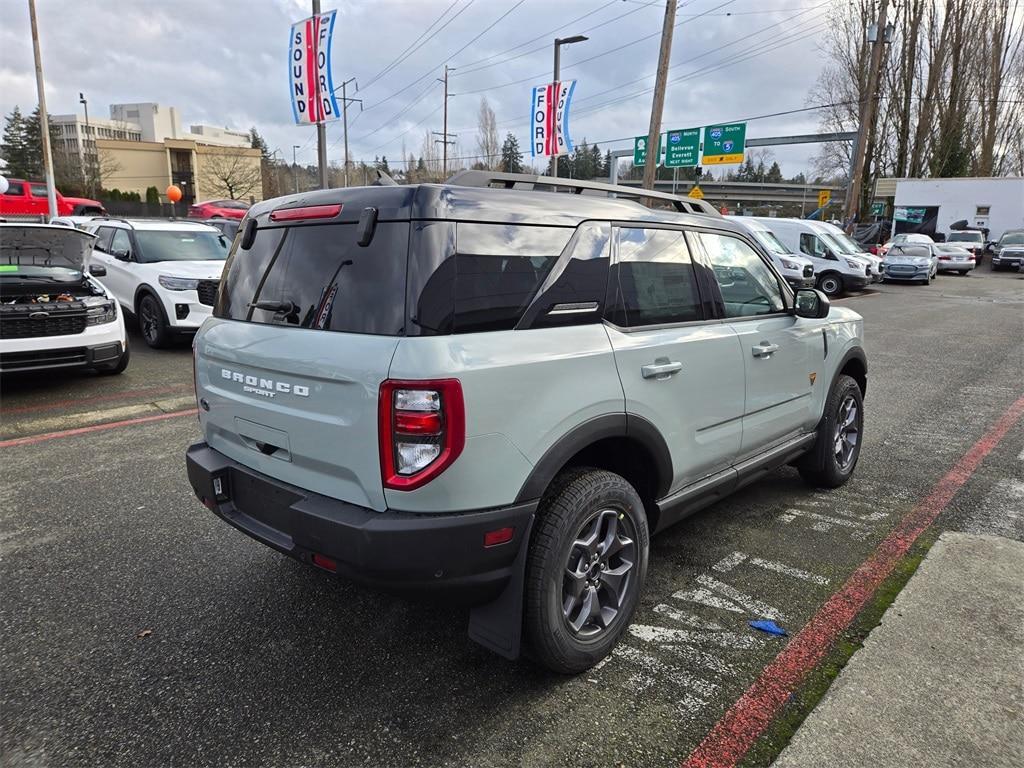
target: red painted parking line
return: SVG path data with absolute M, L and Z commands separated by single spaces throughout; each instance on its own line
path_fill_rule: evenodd
M 958 491 L 971 477 L 981 462 L 999 443 L 1024 413 L 1024 397 L 1020 397 L 1001 417 L 958 461 L 938 482 L 924 499 L 918 503 L 847 581 L 819 610 L 809 622 L 762 672 L 758 678 L 732 706 L 682 764 L 683 768 L 731 768 L 739 762 L 764 731 L 805 677 L 824 657 L 842 631 L 846 629 L 913 543 L 948 505 Z
M 192 384 L 182 384 L 177 386 L 142 388 L 123 392 L 58 401 L 52 401 L 41 404 L 22 406 L 12 408 L 4 407 L 0 410 L 5 415 L 52 410 L 77 405 L 89 405 L 121 399 L 129 400 L 140 397 L 167 394 L 192 392 Z
M 35 444 L 45 441 L 112 429 L 127 426 L 149 422 L 159 421 L 189 415 L 194 415 L 198 412 L 194 408 L 185 410 L 106 423 L 18 438 L 0 441 L 0 448 L 4 448 Z

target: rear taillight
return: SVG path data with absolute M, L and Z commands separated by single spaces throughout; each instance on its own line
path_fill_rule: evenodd
M 454 462 L 462 452 L 465 441 L 465 413 L 461 383 L 455 379 L 421 381 L 387 380 L 381 383 L 379 405 L 379 438 L 382 478 L 384 487 L 399 490 L 412 490 L 430 481 Z
M 939 256 L 939 260 L 942 261 L 947 261 L 951 260 L 951 257 L 949 256 Z

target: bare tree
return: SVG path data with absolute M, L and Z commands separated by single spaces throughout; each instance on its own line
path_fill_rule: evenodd
M 236 150 L 232 151 L 226 148 L 217 148 L 199 155 L 201 174 L 204 178 L 203 186 L 209 188 L 213 194 L 234 199 L 243 199 L 249 196 L 257 189 L 262 189 L 262 176 L 259 158 Z
M 486 169 L 495 168 L 500 159 L 501 147 L 495 114 L 484 95 L 481 99 L 478 114 L 478 124 L 477 145 L 481 162 Z

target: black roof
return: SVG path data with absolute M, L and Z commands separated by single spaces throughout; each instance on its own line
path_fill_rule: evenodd
M 574 227 L 586 219 L 684 224 L 743 233 L 743 229 L 720 215 L 693 214 L 649 208 L 634 200 L 612 198 L 604 195 L 572 194 L 561 192 L 462 186 L 454 184 L 415 184 L 407 185 L 354 187 L 309 191 L 258 202 L 250 208 L 249 216 L 258 218 L 261 226 L 274 225 L 268 220 L 270 212 L 277 209 L 334 204 L 343 204 L 342 212 L 336 221 L 356 222 L 365 207 L 377 208 L 379 220 L 447 220 Z

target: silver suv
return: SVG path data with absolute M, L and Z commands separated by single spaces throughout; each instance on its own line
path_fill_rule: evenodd
M 866 370 L 861 318 L 812 289 L 792 292 L 753 237 L 700 201 L 644 191 L 587 182 L 480 172 L 462 172 L 444 185 L 382 186 L 317 191 L 258 203 L 249 211 L 226 263 L 213 314 L 194 339 L 196 389 L 204 441 L 187 449 L 188 478 L 201 502 L 227 522 L 265 544 L 328 572 L 402 592 L 443 592 L 472 600 L 470 636 L 498 653 L 514 659 L 525 641 L 537 661 L 558 672 L 581 672 L 606 656 L 629 625 L 644 586 L 651 535 L 777 467 L 791 462 L 814 487 L 838 487 L 851 476 L 861 447 Z

